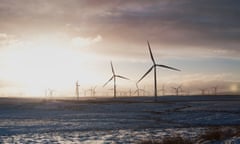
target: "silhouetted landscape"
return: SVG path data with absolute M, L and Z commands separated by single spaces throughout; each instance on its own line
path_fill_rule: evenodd
M 80 142 L 91 143 L 110 143 L 114 142 L 125 143 L 140 143 L 146 141 L 160 141 L 168 137 L 179 137 L 185 140 L 191 141 L 193 143 L 199 142 L 199 143 L 219 141 L 229 142 L 231 141 L 238 142 L 240 117 L 239 115 L 240 107 L 239 103 L 240 97 L 236 96 L 167 96 L 158 98 L 158 102 L 154 102 L 152 98 L 148 97 L 123 97 L 115 99 L 109 98 L 80 98 L 79 101 L 62 99 L 49 100 L 24 98 L 1 98 L 0 107 L 1 127 L 0 138 L 2 143 L 76 143 Z M 214 138 L 202 137 L 210 132 L 217 132 L 225 137 Z M 226 133 L 231 132 L 231 135 L 226 135 Z M 218 131 L 215 131 L 217 127 Z

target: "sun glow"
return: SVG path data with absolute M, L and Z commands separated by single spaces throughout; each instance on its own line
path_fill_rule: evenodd
M 44 95 L 44 91 L 46 88 L 59 89 L 63 89 L 72 88 L 74 83 L 80 76 L 86 74 L 83 68 L 87 67 L 86 66 L 86 61 L 88 54 L 82 52 L 78 49 L 71 48 L 71 45 L 67 44 L 66 41 L 62 41 L 51 37 L 44 36 L 31 41 L 31 42 L 21 44 L 21 47 L 17 46 L 8 48 L 9 49 L 5 50 L 4 58 L 5 73 L 2 72 L 1 76 L 6 77 L 13 82 L 20 84 L 24 88 L 27 95 Z M 81 79 L 81 82 L 88 81 L 85 79 Z
M 234 84 L 233 83 L 230 87 L 230 90 L 233 92 L 237 92 L 238 90 L 238 85 Z

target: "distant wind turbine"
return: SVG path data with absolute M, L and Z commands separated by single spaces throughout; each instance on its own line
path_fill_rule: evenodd
M 55 91 L 55 90 L 48 88 L 49 96 L 51 98 L 52 98 Z
M 94 86 L 96 87 L 93 87 L 90 89 L 88 90 L 91 92 L 91 96 L 95 96 L 96 92 L 96 88 L 98 86 Z
M 87 90 L 85 89 L 83 89 L 84 95 L 85 98 L 87 95 Z
M 214 86 L 216 87 L 212 87 L 214 91 L 214 95 L 217 95 L 218 86 Z
M 132 89 L 129 89 L 129 96 L 132 96 Z
M 152 71 L 153 68 L 154 70 L 154 91 L 155 101 L 157 101 L 157 67 L 161 67 L 177 71 L 181 71 L 180 70 L 172 67 L 170 67 L 166 65 L 157 64 L 155 61 L 154 57 L 153 56 L 149 42 L 147 41 L 150 54 L 153 64 L 151 68 L 142 76 L 138 82 L 139 83 L 146 75 Z
M 206 89 L 200 89 L 202 95 L 206 95 L 205 94 Z
M 179 94 L 180 91 L 181 93 L 182 85 L 181 85 L 177 87 L 172 87 L 172 89 L 174 89 L 177 97 Z
M 79 90 L 80 84 L 79 86 L 78 81 L 76 81 L 75 88 L 76 92 L 77 100 L 79 100 Z
M 211 89 L 209 87 L 207 90 L 207 94 L 210 95 L 211 93 Z
M 138 86 L 138 83 L 136 83 L 137 90 L 133 93 L 136 94 L 137 92 L 137 96 L 140 96 L 140 91 L 143 91 L 145 93 L 145 90 L 144 89 L 140 89 Z M 144 94 L 144 95 L 145 95 L 146 94 Z
M 48 89 L 45 89 L 45 97 L 49 96 L 48 95 Z
M 92 95 L 95 96 L 96 94 L 96 90 L 97 86 L 95 86 L 92 90 Z
M 129 80 L 129 79 L 125 77 L 120 75 L 116 75 L 114 69 L 112 62 L 110 63 L 111 65 L 112 73 L 112 77 L 102 86 L 104 87 L 111 81 L 113 80 L 114 82 L 114 89 L 113 87 L 114 91 L 114 98 L 116 98 L 116 79 L 117 77 L 120 78 L 124 79 Z
M 163 84 L 162 87 L 159 91 L 163 92 L 162 93 L 162 96 L 166 95 L 165 94 L 165 86 Z
M 110 88 L 107 90 L 112 92 L 114 89 L 112 88 Z M 109 94 L 111 92 L 106 92 Z

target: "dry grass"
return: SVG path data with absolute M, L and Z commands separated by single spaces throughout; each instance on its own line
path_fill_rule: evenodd
M 161 144 L 193 144 L 193 142 L 191 140 L 182 138 L 183 137 L 168 137 L 164 138 Z
M 137 144 L 161 144 L 161 142 L 159 141 L 145 140 L 142 141 Z
M 222 128 L 215 127 L 211 128 L 205 132 L 205 133 L 200 136 L 200 139 L 205 140 L 215 141 L 218 140 L 222 140 L 226 139 L 231 138 L 237 135 L 236 130 L 229 128 Z
M 138 143 L 139 144 L 188 144 L 201 143 L 205 143 L 203 142 L 208 141 L 210 142 L 226 140 L 235 137 L 240 137 L 240 127 L 238 126 L 234 127 L 213 127 L 209 128 L 202 134 L 198 137 L 191 139 L 187 139 L 179 136 L 171 137 L 164 137 L 163 139 L 153 140 L 144 140 Z
M 177 136 L 178 137 L 166 137 L 161 140 L 145 140 L 139 143 L 140 144 L 193 144 L 193 142 L 191 140 L 185 139 L 181 137 Z
M 237 137 L 240 137 L 240 126 L 238 126 L 234 128 L 236 128 L 235 136 Z

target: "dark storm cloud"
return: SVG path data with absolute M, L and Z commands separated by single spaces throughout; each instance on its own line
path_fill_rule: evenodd
M 171 43 L 175 44 L 192 45 L 220 46 L 224 43 L 229 43 L 231 47 L 236 48 L 238 47 L 240 38 L 240 24 L 239 13 L 240 15 L 239 1 L 215 0 L 209 1 L 205 0 L 199 1 L 186 1 L 182 0 L 180 1 L 160 1 L 156 2 L 151 5 L 147 4 L 146 7 L 142 6 L 137 9 L 132 8 L 125 9 L 120 7 L 114 12 L 120 14 L 117 16 L 113 15 L 111 19 L 115 19 L 119 23 L 125 25 L 127 29 L 129 29 L 135 33 L 135 37 L 142 38 L 150 37 L 150 39 L 154 39 L 163 43 L 165 42 L 171 44 Z M 233 43 L 237 44 L 234 47 Z
M 109 9 L 106 15 L 99 17 L 98 21 L 104 24 L 106 31 L 110 29 L 115 32 L 115 36 L 124 41 L 133 42 L 131 41 L 142 42 L 147 40 L 153 41 L 153 43 L 161 45 L 170 45 L 175 48 L 182 47 L 200 48 L 220 51 L 230 56 L 239 56 L 240 48 L 239 49 L 240 41 L 240 18 L 239 20 L 240 10 L 239 5 L 240 1 L 234 0 L 210 0 L 212 1 L 204 0 L 180 0 L 182 1 L 175 0 L 167 1 L 161 0 L 163 1 L 131 1 L 127 3 L 119 3 L 116 7 Z
M 124 43 L 125 41 L 135 43 L 146 41 L 146 39 L 162 45 L 170 45 L 177 48 L 177 46 L 186 47 L 202 47 L 210 49 L 222 50 L 226 50 L 230 53 L 239 53 L 240 37 L 240 21 L 239 17 L 240 13 L 240 1 L 236 0 L 163 0 L 153 0 L 149 1 L 143 0 L 133 0 L 127 1 L 117 0 L 113 1 L 107 0 L 53 0 L 49 1 L 45 0 L 23 0 L 19 1 L 7 0 L 0 0 L 1 31 L 9 29 L 12 31 L 17 27 L 27 26 L 40 29 L 52 29 L 61 30 L 61 26 L 69 23 L 79 28 L 81 33 L 90 33 L 103 34 L 105 38 L 115 42 Z M 21 31 L 28 31 L 23 27 Z

